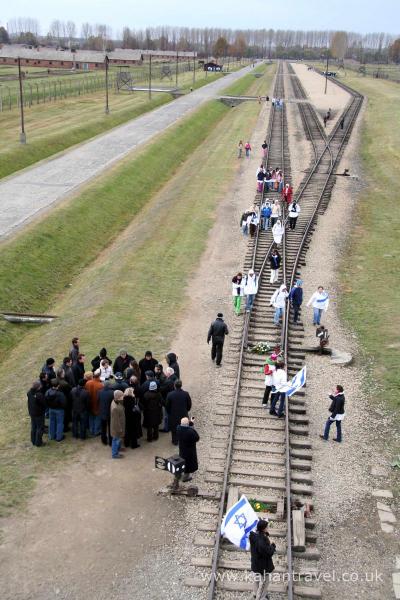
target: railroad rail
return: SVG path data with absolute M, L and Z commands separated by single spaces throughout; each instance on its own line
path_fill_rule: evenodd
M 321 598 L 321 591 L 315 583 L 308 585 L 304 580 L 317 575 L 318 552 L 313 518 L 305 518 L 306 546 L 299 551 L 292 551 L 292 506 L 314 505 L 311 471 L 312 446 L 308 438 L 308 421 L 304 389 L 287 400 L 284 419 L 279 419 L 261 406 L 264 389 L 262 370 L 266 358 L 251 352 L 258 341 L 268 341 L 272 347 L 279 345 L 282 350 L 289 379 L 303 366 L 305 358 L 301 345 L 304 335 L 303 322 L 293 323 L 288 303 L 280 327 L 273 325 L 273 310 L 268 301 L 277 287 L 283 283 L 291 287 L 299 276 L 317 218 L 327 207 L 334 182 L 334 173 L 350 135 L 362 103 L 362 96 L 347 88 L 352 96 L 342 115 L 346 125 L 342 130 L 339 121 L 327 138 L 313 108 L 307 102 L 298 104 L 306 135 L 313 144 L 314 160 L 294 196 L 302 208 L 295 230 L 286 229 L 281 250 L 283 260 L 279 281 L 270 283 L 268 258 L 273 245 L 271 231 L 260 230 L 250 242 L 244 263 L 245 269 L 253 268 L 259 276 L 259 289 L 252 311 L 234 328 L 233 337 L 237 347 L 237 357 L 226 361 L 227 376 L 232 376 L 233 385 L 224 392 L 216 405 L 214 431 L 206 480 L 215 493 L 215 498 L 199 511 L 209 522 L 203 523 L 200 529 L 206 536 L 196 538 L 195 546 L 202 549 L 202 555 L 193 557 L 192 563 L 201 576 L 187 579 L 187 585 L 207 587 L 207 600 L 222 599 L 226 593 L 245 593 L 253 588 L 246 576 L 250 570 L 249 556 L 222 539 L 219 530 L 223 515 L 242 493 L 265 504 L 270 522 L 270 537 L 276 544 L 275 572 L 282 575 L 281 582 L 270 585 L 270 592 L 280 598 Z M 271 110 L 267 138 L 269 142 L 268 167 L 283 167 L 286 182 L 290 178 L 290 161 L 287 139 L 286 108 Z M 280 63 L 277 71 L 274 93 L 276 97 L 285 98 L 284 81 L 287 67 Z M 293 94 L 305 94 L 296 77 L 289 71 Z M 254 199 L 257 205 L 266 194 L 272 201 L 278 192 L 264 190 Z M 300 578 L 299 584 L 292 581 L 292 572 Z

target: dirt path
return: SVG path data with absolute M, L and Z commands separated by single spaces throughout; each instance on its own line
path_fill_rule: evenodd
M 182 501 L 157 496 L 157 491 L 169 481 L 169 476 L 154 469 L 154 454 L 169 456 L 174 450 L 167 434 L 154 446 L 143 444 L 139 451 L 127 452 L 123 461 L 109 461 L 109 450 L 99 445 L 98 441 L 86 442 L 85 452 L 80 452 L 78 460 L 51 476 L 43 477 L 28 507 L 26 516 L 4 520 L 4 543 L 0 549 L 1 564 L 2 596 L 5 600 L 49 600 L 54 598 L 80 600 L 85 598 L 155 600 L 166 597 L 172 600 L 182 600 L 182 579 L 186 573 L 188 561 L 185 557 L 192 547 L 191 520 Z M 190 389 L 202 441 L 199 448 L 200 462 L 204 461 L 211 396 L 204 391 L 215 381 L 223 379 L 223 368 L 217 374 L 209 358 L 209 348 L 204 341 L 208 327 L 218 309 L 226 313 L 228 324 L 232 324 L 230 277 L 242 263 L 245 246 L 239 230 L 240 213 L 254 200 L 256 167 L 260 157 L 260 146 L 267 127 L 268 107 L 263 106 L 255 133 L 251 141 L 255 150 L 250 160 L 242 160 L 237 179 L 219 206 L 206 250 L 189 288 L 190 303 L 183 317 L 179 335 L 172 346 L 180 358 L 184 385 Z M 196 591 L 185 593 L 185 597 L 195 597 Z M 117 242 L 123 247 L 124 239 Z

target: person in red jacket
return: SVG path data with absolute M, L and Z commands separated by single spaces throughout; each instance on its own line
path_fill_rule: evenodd
M 288 205 L 292 202 L 293 192 L 293 188 L 288 184 L 286 184 L 281 193 L 282 197 L 282 199 L 286 201 Z

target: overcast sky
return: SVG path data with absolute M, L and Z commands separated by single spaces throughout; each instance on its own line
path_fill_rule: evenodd
M 197 27 L 256 28 L 291 29 L 351 30 L 362 33 L 383 31 L 390 33 L 400 33 L 400 0 L 328 0 L 324 2 L 319 0 L 132 0 L 59 0 L 14 0 L 3 3 L 0 19 L 4 25 L 12 18 L 21 17 L 33 17 L 39 20 L 42 33 L 46 33 L 50 22 L 54 19 L 75 21 L 79 29 L 82 22 L 105 23 L 112 27 L 114 35 L 126 25 L 132 28 L 143 28 L 147 26 L 170 25 Z

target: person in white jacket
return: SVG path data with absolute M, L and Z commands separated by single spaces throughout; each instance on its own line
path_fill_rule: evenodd
M 285 401 L 286 395 L 285 391 L 282 391 L 287 383 L 287 375 L 285 369 L 285 364 L 282 362 L 276 364 L 276 368 L 272 376 L 272 388 L 271 403 L 270 414 L 275 415 L 281 418 L 284 416 Z M 278 411 L 275 410 L 276 405 L 279 399 L 279 404 Z
M 324 286 L 319 286 L 316 292 L 312 295 L 307 304 L 307 306 L 312 305 L 313 309 L 313 325 L 320 325 L 321 317 L 323 311 L 327 311 L 329 304 L 329 295 L 327 291 L 322 287 Z
M 286 285 L 283 284 L 275 291 L 270 300 L 270 305 L 272 305 L 275 309 L 274 317 L 274 321 L 275 325 L 279 326 L 279 322 L 283 315 L 283 311 L 285 307 L 287 298 L 289 294 L 287 290 Z
M 295 229 L 297 221 L 297 219 L 301 211 L 299 204 L 294 200 L 289 206 L 288 208 L 289 224 L 290 229 L 293 230 Z
M 285 229 L 280 219 L 278 219 L 274 226 L 272 228 L 273 239 L 275 244 L 279 246 L 282 242 L 282 239 Z
M 255 274 L 254 270 L 250 269 L 248 273 L 244 279 L 244 293 L 246 296 L 246 312 L 250 312 L 253 306 L 255 297 L 258 291 L 259 277 Z

